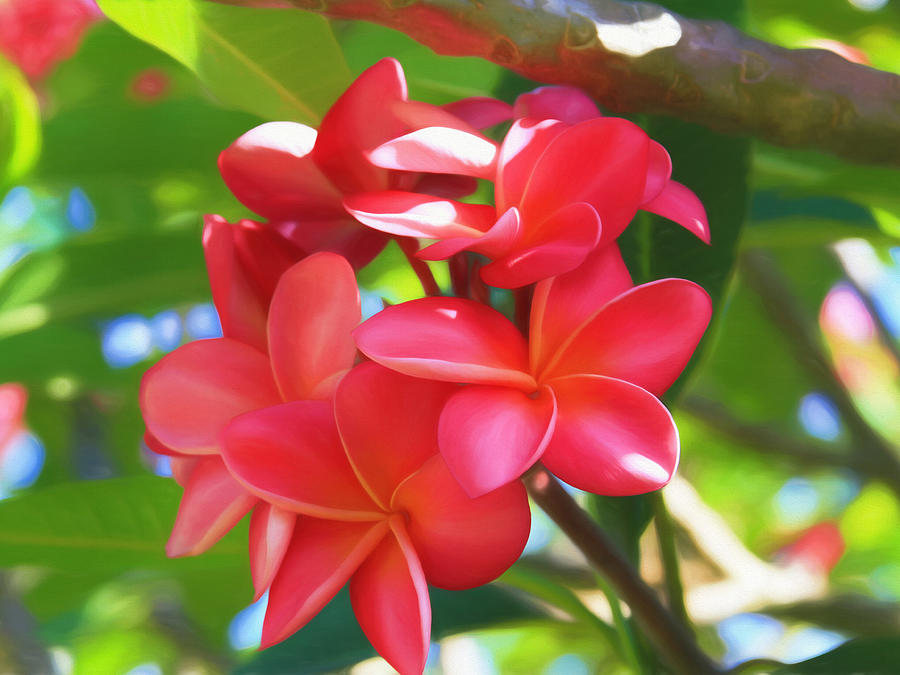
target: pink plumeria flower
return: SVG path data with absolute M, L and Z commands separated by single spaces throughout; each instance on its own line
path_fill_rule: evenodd
M 541 282 L 536 287 L 531 309 L 530 338 L 528 342 L 510 321 L 491 308 L 463 298 L 426 298 L 388 307 L 353 331 L 360 350 L 379 364 L 413 376 L 469 384 L 451 397 L 440 418 L 439 448 L 453 473 L 470 496 L 481 495 L 516 478 L 541 458 L 549 470 L 577 488 L 604 495 L 632 495 L 657 489 L 669 481 L 679 460 L 678 432 L 668 411 L 658 398 L 684 370 L 712 315 L 710 300 L 704 289 L 687 280 L 667 279 L 634 287 L 615 245 L 597 250 L 585 265 L 570 273 Z
M 530 514 L 525 489 L 519 481 L 473 500 L 465 495 L 448 470 L 437 448 L 438 417 L 456 386 L 403 376 L 371 362 L 355 367 L 339 384 L 333 403 L 314 401 L 293 402 L 250 412 L 233 420 L 223 433 L 223 453 L 229 469 L 254 494 L 297 516 L 292 538 L 270 590 L 262 637 L 263 648 L 281 641 L 310 621 L 349 580 L 353 609 L 364 632 L 378 652 L 403 675 L 422 673 L 429 648 L 431 615 L 427 584 L 449 589 L 465 589 L 489 582 L 508 568 L 521 555 L 530 529 Z
M 464 117 L 478 124 L 493 123 L 509 115 L 512 107 L 491 99 L 466 99 L 446 109 L 408 99 L 406 82 L 399 62 L 386 57 L 361 74 L 325 115 L 319 130 L 294 122 L 268 122 L 244 134 L 219 155 L 219 168 L 228 187 L 243 204 L 264 218 L 302 249 L 310 252 L 326 250 L 342 254 L 358 269 L 370 261 L 390 240 L 386 235 L 360 225 L 342 206 L 343 197 L 360 192 L 395 189 L 415 190 L 434 195 L 461 196 L 475 190 L 475 181 L 465 176 L 439 176 L 384 169 L 370 163 L 365 153 L 386 141 L 422 126 L 450 127 L 466 133 L 477 133 Z
M 166 356 L 144 375 L 139 399 L 147 430 L 147 445 L 153 450 L 173 455 L 173 475 L 185 490 L 167 550 L 170 556 L 195 555 L 208 549 L 248 512 L 258 506 L 251 521 L 251 567 L 258 596 L 269 586 L 290 538 L 294 516 L 263 504 L 232 477 L 221 458 L 220 433 L 233 418 L 246 412 L 296 400 L 330 400 L 341 377 L 352 367 L 357 352 L 349 331 L 360 322 L 360 302 L 355 277 L 347 261 L 332 253 L 317 253 L 294 265 L 282 276 L 273 295 L 267 321 L 267 352 L 231 337 L 195 341 L 182 346 Z
M 10 442 L 14 438 L 24 430 L 24 416 L 27 399 L 27 391 L 22 385 L 15 383 L 0 384 L 0 457 L 2 457 Z
M 619 236 L 640 208 L 674 219 L 708 243 L 708 227 L 703 206 L 690 190 L 671 180 L 671 161 L 667 152 L 634 123 L 618 118 L 602 117 L 587 96 L 568 88 L 546 88 L 520 98 L 514 110 L 519 113 L 551 116 L 517 118 L 500 146 L 478 134 L 442 127 L 423 128 L 385 143 L 368 154 L 375 165 L 398 170 L 452 173 L 494 181 L 496 207 L 468 204 L 397 189 L 350 195 L 344 201 L 347 210 L 368 226 L 386 233 L 439 240 L 418 254 L 427 260 L 445 259 L 465 249 L 480 253 L 494 261 L 482 268 L 482 279 L 493 286 L 515 288 L 576 269 L 596 247 L 607 245 Z

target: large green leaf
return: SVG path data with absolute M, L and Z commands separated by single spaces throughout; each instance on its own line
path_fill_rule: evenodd
M 112 236 L 94 235 L 73 239 L 56 249 L 30 254 L 0 280 L 0 338 L 31 331 L 52 322 L 80 318 L 96 318 L 133 311 L 152 311 L 173 303 L 208 298 L 208 288 L 199 240 L 199 227 L 168 232 L 120 233 Z
M 895 675 L 898 671 L 898 654 L 900 654 L 900 637 L 879 637 L 853 640 L 844 644 L 829 652 L 804 662 L 784 666 L 773 671 L 773 675 L 846 675 L 850 674 L 871 675 Z
M 187 569 L 198 566 L 218 568 L 245 564 L 246 545 L 237 531 L 201 557 L 178 560 L 167 560 L 164 551 L 182 490 L 172 480 L 146 476 L 63 484 L 35 491 L 0 502 L 0 567 L 25 565 L 67 570 L 73 573 L 106 571 L 112 575 L 126 570 L 149 569 Z
M 36 97 L 22 74 L 11 64 L 0 56 L 0 188 L 18 179 L 32 166 L 40 151 L 41 137 L 40 114 Z
M 160 48 L 194 71 L 216 96 L 226 103 L 255 113 L 267 119 L 292 120 L 315 124 L 349 82 L 349 71 L 327 21 L 320 16 L 292 10 L 262 10 L 228 6 L 193 0 L 101 0 L 100 5 L 107 15 L 136 36 Z
M 284 642 L 264 651 L 236 670 L 234 675 L 255 675 L 260 672 L 269 675 L 305 675 L 340 669 L 376 655 L 373 649 L 358 626 L 354 617 L 348 591 L 344 589 L 306 626 Z M 505 623 L 546 618 L 545 614 L 530 603 L 496 586 L 489 585 L 466 591 L 447 591 L 430 588 L 432 611 L 432 639 L 438 639 L 452 634 Z

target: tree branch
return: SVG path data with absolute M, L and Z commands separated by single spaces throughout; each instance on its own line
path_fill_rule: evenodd
M 551 518 L 579 549 L 593 566 L 607 579 L 617 593 L 630 607 L 632 614 L 668 664 L 675 672 L 693 675 L 712 675 L 721 671 L 699 648 L 693 638 L 679 621 L 664 607 L 650 587 L 644 582 L 612 541 L 576 503 L 553 476 L 539 465 L 523 478 L 531 497 Z
M 223 3 L 264 7 L 297 7 L 336 18 L 365 20 L 396 28 L 441 54 L 482 57 L 539 82 L 580 86 L 614 113 L 638 112 L 669 115 L 728 133 L 747 134 L 779 145 L 819 148 L 856 161 L 900 166 L 900 76 L 855 64 L 827 51 L 815 49 L 790 50 L 752 38 L 725 22 L 690 20 L 651 3 L 610 0 L 562 0 L 554 3 L 529 0 L 492 0 L 486 3 L 469 0 L 216 0 Z

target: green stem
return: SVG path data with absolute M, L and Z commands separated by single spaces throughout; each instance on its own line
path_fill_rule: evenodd
M 634 673 L 643 675 L 650 672 L 643 663 L 634 633 L 624 616 L 619 600 L 612 588 L 601 575 L 595 573 L 596 584 L 606 597 L 610 607 L 615 627 L 619 637 L 620 648 L 627 663 L 632 669 Z
M 417 240 L 409 237 L 397 237 L 396 241 L 403 252 L 409 264 L 419 279 L 424 292 L 428 296 L 440 296 L 442 292 L 433 275 L 430 268 L 426 262 L 416 257 L 416 253 L 419 245 Z
M 691 624 L 684 601 L 684 592 L 675 542 L 675 532 L 672 520 L 660 491 L 650 495 L 653 507 L 657 537 L 664 573 L 667 597 L 669 608 L 684 625 L 686 629 L 691 630 Z

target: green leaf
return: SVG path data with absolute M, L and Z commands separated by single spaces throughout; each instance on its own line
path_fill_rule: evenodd
M 172 560 L 166 558 L 164 551 L 182 490 L 172 480 L 147 476 L 63 484 L 35 491 L 0 502 L 0 567 L 27 565 L 67 570 L 73 573 L 106 571 L 112 575 L 131 569 L 185 569 L 205 566 L 218 568 L 245 564 L 246 545 L 239 532 L 233 533 L 210 551 L 196 558 Z
M 266 119 L 289 120 L 317 124 L 326 110 L 350 82 L 349 71 L 327 21 L 320 16 L 293 10 L 263 10 L 242 8 L 192 0 L 101 0 L 100 5 L 108 16 L 139 38 L 156 46 L 195 72 L 217 97 L 227 104 L 253 112 Z
M 633 565 L 637 567 L 639 560 L 639 539 L 653 518 L 653 508 L 650 495 L 642 495 L 619 497 L 588 495 L 587 502 L 587 509 L 596 522 L 615 542 Z
M 261 673 L 304 675 L 342 669 L 376 654 L 364 636 L 353 615 L 349 594 L 345 588 L 309 623 L 287 640 L 262 652 L 234 671 L 235 675 L 254 675 Z M 432 611 L 432 639 L 438 639 L 453 634 L 506 623 L 546 618 L 546 615 L 529 603 L 496 586 L 489 585 L 465 591 L 448 591 L 430 588 Z
M 55 249 L 31 254 L 10 270 L 5 279 L 0 276 L 0 339 L 34 330 L 52 322 L 80 318 L 96 318 L 133 311 L 153 311 L 173 304 L 206 299 L 209 295 L 198 229 L 192 228 L 168 232 L 118 233 L 114 236 L 94 235 L 75 238 Z
M 827 653 L 806 661 L 781 667 L 773 671 L 773 675 L 842 675 L 852 673 L 868 675 L 893 675 L 897 674 L 898 658 L 900 651 L 900 637 L 887 637 L 869 638 L 852 640 Z
M 41 123 L 38 102 L 32 89 L 18 69 L 0 56 L 0 188 L 16 181 L 29 170 L 36 160 L 40 152 L 41 142 Z

